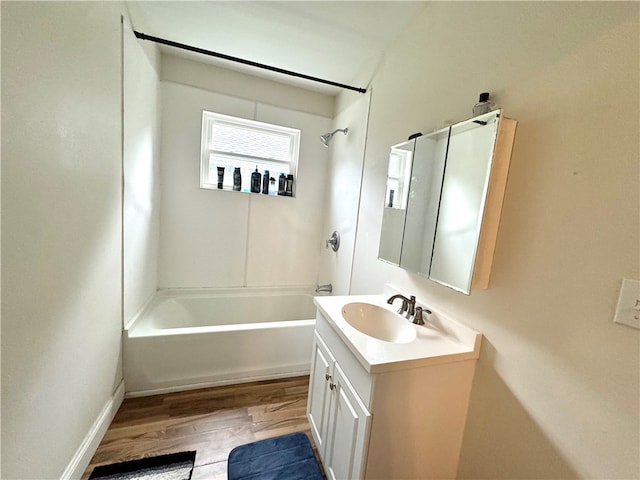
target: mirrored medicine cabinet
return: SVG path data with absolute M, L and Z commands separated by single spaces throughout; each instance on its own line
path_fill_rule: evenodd
M 390 147 L 387 182 L 378 257 L 382 260 L 467 294 L 474 288 L 487 288 L 517 121 L 501 116 L 499 109 Z

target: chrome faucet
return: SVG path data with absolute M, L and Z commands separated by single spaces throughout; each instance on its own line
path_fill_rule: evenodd
M 415 316 L 415 303 L 416 301 L 415 296 L 411 296 L 409 299 L 404 296 L 400 294 L 397 294 L 390 297 L 387 301 L 388 304 L 392 304 L 394 300 L 399 298 L 402 299 L 402 304 L 398 311 L 399 314 L 403 315 L 407 318 Z
M 431 314 L 432 312 L 428 309 L 416 305 L 416 297 L 411 295 L 409 299 L 399 293 L 390 297 L 387 301 L 388 304 L 392 304 L 394 300 L 399 298 L 402 299 L 402 304 L 398 311 L 398 313 L 414 323 L 418 325 L 425 325 L 424 317 L 424 313 Z
M 332 293 L 332 284 L 328 284 L 324 285 L 317 285 L 316 289 L 315 290 L 316 293 L 325 292 Z
M 404 296 L 400 294 L 398 294 L 391 296 L 387 301 L 387 303 L 391 305 L 395 300 L 399 298 L 402 299 L 402 303 L 400 308 L 398 309 L 397 313 L 402 314 L 406 312 L 408 307 L 408 300 Z

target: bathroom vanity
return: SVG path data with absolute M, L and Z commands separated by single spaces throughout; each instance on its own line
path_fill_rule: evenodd
M 395 312 L 397 305 L 391 306 L 386 303 L 388 295 L 316 297 L 317 312 L 307 413 L 314 439 L 328 479 L 442 479 L 455 478 L 472 381 L 481 343 L 482 335 L 437 312 L 428 315 L 424 326 L 415 325 Z M 368 323 L 357 324 L 351 316 L 354 310 L 359 310 Z

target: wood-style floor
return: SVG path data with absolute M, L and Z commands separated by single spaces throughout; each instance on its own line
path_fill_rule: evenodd
M 307 433 L 312 442 L 306 415 L 309 376 L 201 389 L 146 397 L 125 399 L 103 439 L 82 478 L 87 479 L 95 466 L 182 451 L 197 450 L 192 480 L 212 479 L 226 479 L 227 461 L 228 454 L 234 447 L 257 440 L 300 431 Z

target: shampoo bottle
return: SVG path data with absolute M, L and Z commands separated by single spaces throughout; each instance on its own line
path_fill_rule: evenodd
M 261 175 L 258 170 L 257 165 L 255 170 L 251 175 L 251 180 L 250 191 L 253 193 L 260 193 L 261 179 Z
M 288 196 L 293 196 L 293 191 L 294 175 L 290 174 L 286 176 L 286 180 L 285 195 Z
M 223 167 L 218 166 L 217 169 L 217 177 L 218 183 L 217 181 L 217 186 L 218 190 L 223 188 L 224 174 L 225 168 Z
M 490 92 L 484 92 L 480 94 L 478 103 L 473 107 L 472 112 L 475 117 L 482 114 L 487 113 L 495 109 L 495 104 L 489 100 Z
M 284 173 L 281 173 L 279 177 L 278 188 L 278 195 L 285 195 L 286 191 L 286 177 Z
M 270 174 L 269 170 L 265 170 L 262 183 L 262 194 L 269 194 L 269 184 Z
M 241 191 L 241 176 L 240 167 L 236 167 L 234 168 L 233 179 L 233 190 L 236 191 Z

